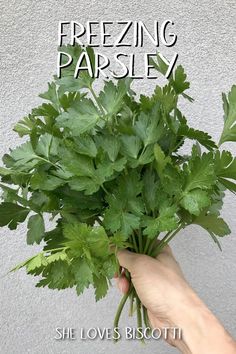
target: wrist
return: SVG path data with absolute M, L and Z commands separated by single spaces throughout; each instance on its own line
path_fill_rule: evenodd
M 186 298 L 180 303 L 178 310 L 173 313 L 173 317 L 172 320 L 174 324 L 182 330 L 182 342 L 176 344 L 183 353 L 201 354 L 220 354 L 224 353 L 231 354 L 236 354 L 236 346 L 235 342 L 218 320 L 191 288 L 190 288 L 186 294 Z

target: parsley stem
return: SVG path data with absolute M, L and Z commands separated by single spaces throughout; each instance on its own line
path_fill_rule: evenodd
M 142 331 L 143 330 L 142 321 L 141 307 L 141 303 L 139 298 L 138 297 L 137 295 L 136 298 L 136 303 L 137 309 L 136 307 L 137 315 L 137 325 L 138 329 Z M 141 337 L 141 342 L 145 343 L 144 342 L 144 339 L 142 338 Z
M 99 108 L 102 114 L 102 115 L 106 115 L 105 111 L 104 110 L 104 109 L 100 103 L 98 98 L 95 92 L 92 87 L 93 86 L 89 87 L 91 93 Z
M 142 306 L 142 310 L 144 323 L 146 327 L 148 329 L 147 331 L 149 335 L 151 331 L 151 327 L 147 312 L 147 308 L 143 305 L 140 306 Z
M 47 253 L 48 252 L 63 251 L 65 251 L 69 248 L 67 247 L 63 246 L 65 247 L 60 247 L 52 249 L 46 249 L 41 252 L 43 254 Z
M 60 166 L 59 166 L 44 158 L 39 156 L 37 156 L 37 160 L 38 159 L 47 163 L 48 163 L 57 168 L 60 168 Z
M 164 240 L 164 243 L 162 247 L 162 248 L 169 243 L 174 236 L 183 228 L 183 225 L 180 225 L 169 237 L 165 242 Z
M 184 140 L 184 138 L 182 138 L 174 147 L 173 149 L 172 147 L 170 154 L 173 152 L 177 151 L 179 147 L 180 147 Z
M 147 251 L 151 242 L 151 238 L 147 237 L 146 238 L 145 247 L 144 248 L 144 252 L 142 253 L 147 254 Z
M 171 233 L 172 232 L 168 232 L 158 245 L 156 249 L 155 248 L 151 254 L 151 256 L 155 257 L 155 256 L 159 254 L 162 250 L 171 240 L 184 226 L 183 223 L 181 223 L 176 230 Z
M 132 283 L 130 283 L 130 288 L 128 292 L 124 294 L 121 300 L 117 309 L 116 316 L 115 314 L 114 325 L 113 323 L 114 328 L 118 328 L 119 322 L 120 317 L 125 304 L 128 298 L 132 291 L 133 287 Z M 114 341 L 117 342 L 118 340 L 118 338 L 115 338 Z
M 110 194 L 109 193 L 103 184 L 101 184 L 101 187 L 106 194 Z
M 135 236 L 134 234 L 130 235 L 132 236 L 132 242 L 134 246 L 135 252 L 138 253 L 139 253 L 139 251 Z
M 147 251 L 147 255 L 151 255 L 152 251 L 154 247 L 157 243 L 157 238 L 154 238 L 151 243 L 150 243 Z
M 101 221 L 99 217 L 97 217 L 96 220 L 99 224 L 100 226 L 104 226 L 103 225 L 102 219 Z
M 146 145 L 144 145 L 144 146 L 139 157 L 139 158 L 142 157 L 146 149 Z
M 129 315 L 130 317 L 133 316 L 134 310 L 134 305 L 133 307 L 134 301 L 134 287 L 131 292 L 129 298 L 130 296 L 130 306 Z
M 164 243 L 167 238 L 168 240 L 169 235 L 173 232 L 171 231 L 167 232 L 166 234 L 160 242 L 159 246 L 163 241 Z
M 141 230 L 139 228 L 138 232 L 138 236 L 139 246 L 139 253 L 143 253 L 143 242 Z

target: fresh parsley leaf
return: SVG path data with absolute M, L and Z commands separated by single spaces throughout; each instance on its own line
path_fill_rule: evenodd
M 236 118 L 236 85 L 233 85 L 228 95 L 222 94 L 223 101 L 224 117 L 224 126 L 222 134 L 220 138 L 219 146 L 225 142 L 230 141 L 236 141 L 236 124 L 235 126 Z
M 93 277 L 93 282 L 95 289 L 95 297 L 96 301 L 97 301 L 106 296 L 108 289 L 108 284 L 107 280 L 105 276 L 101 276 L 97 277 L 95 274 Z
M 223 219 L 213 214 L 202 214 L 195 218 L 193 222 L 198 225 L 199 225 L 205 229 L 210 233 L 212 233 L 217 236 L 221 236 L 220 237 L 228 235 L 232 231 L 230 231 L 229 227 Z
M 89 131 L 95 127 L 99 119 L 100 114 L 96 107 L 91 99 L 83 98 L 78 106 L 77 103 L 71 106 L 67 111 L 60 114 L 56 119 L 57 123 L 56 122 L 57 127 L 61 127 L 66 128 L 70 131 L 73 136 L 79 136 Z
M 72 63 L 62 69 L 60 78 L 54 77 L 46 92 L 39 96 L 45 101 L 17 123 L 14 129 L 20 137 L 24 137 L 23 144 L 3 156 L 3 164 L 0 168 L 1 184 L 0 225 L 14 229 L 27 218 L 29 212 L 27 239 L 28 244 L 43 243 L 41 252 L 15 267 L 14 271 L 25 266 L 28 274 L 42 277 L 37 286 L 53 289 L 62 289 L 74 287 L 79 295 L 90 286 L 94 286 L 96 301 L 107 294 L 110 280 L 119 269 L 117 250 L 123 248 L 153 256 L 183 228 L 190 224 L 196 224 L 206 229 L 214 241 L 220 246 L 218 238 L 230 233 L 229 227 L 220 216 L 226 189 L 236 194 L 236 160 L 231 152 L 219 149 L 208 133 L 189 127 L 187 117 L 180 111 L 179 96 L 192 100 L 186 93 L 190 85 L 182 65 L 169 76 L 166 85 L 156 87 L 151 95 L 141 94 L 137 100 L 131 86 L 132 80 L 106 81 L 100 91 L 96 89 L 95 80 L 90 74 L 95 72 L 95 56 L 92 47 L 85 48 L 77 45 L 60 46 L 60 50 L 72 56 Z M 236 86 L 233 86 L 228 95 L 223 94 L 224 126 L 220 142 L 236 141 Z M 159 73 L 165 75 L 168 68 L 167 64 L 160 54 L 152 64 Z M 55 228 L 49 231 L 44 223 L 44 213 L 56 222 Z M 187 152 L 184 145 L 186 139 L 194 140 L 191 153 Z M 84 67 L 75 72 L 79 56 Z M 161 232 L 166 233 L 158 244 L 155 239 Z M 66 63 L 67 57 L 62 55 L 62 63 Z M 208 150 L 203 153 L 201 146 Z
M 186 80 L 187 76 L 184 71 L 184 69 L 180 64 L 176 69 L 172 78 L 171 79 L 171 83 L 176 93 L 179 94 L 183 93 L 185 90 L 189 89 L 190 85 L 191 84 L 187 81 Z
M 182 207 L 186 209 L 191 214 L 195 215 L 199 215 L 201 211 L 201 210 L 210 205 L 211 201 L 206 191 L 199 189 L 195 189 L 191 191 L 185 194 L 184 193 L 180 203 Z
M 44 236 L 45 228 L 44 221 L 42 215 L 38 214 L 30 216 L 30 217 L 28 221 L 27 243 L 31 245 L 31 244 L 35 243 L 39 244 L 43 238 Z
M 139 117 L 134 126 L 135 131 L 137 134 L 142 140 L 145 147 L 149 145 L 158 141 L 161 136 L 163 132 L 163 127 L 160 121 L 160 116 L 158 116 L 158 114 L 154 112 L 150 115 L 151 114 L 146 114 L 142 111 Z
M 217 147 L 215 143 L 212 139 L 208 133 L 188 127 L 187 124 L 181 124 L 178 131 L 178 135 L 179 135 L 186 138 L 198 141 L 198 142 L 209 150 L 211 150 Z
M 153 238 L 157 237 L 160 232 L 167 231 L 171 231 L 177 228 L 178 226 L 178 218 L 176 214 L 178 209 L 176 205 L 170 205 L 168 201 L 167 200 L 160 208 L 160 212 L 158 217 L 154 219 L 153 218 L 149 219 L 149 217 L 145 222 L 144 220 L 144 224 L 146 227 L 144 230 L 144 235 L 147 235 L 148 237 L 153 239 Z
M 21 206 L 20 205 L 8 202 L 4 202 L 0 204 L 0 226 L 4 226 L 7 225 L 11 230 L 17 228 L 18 224 L 24 222 L 30 210 Z
M 193 190 L 197 188 L 204 189 L 210 189 L 215 182 L 216 178 L 214 170 L 214 161 L 212 153 L 203 153 L 203 156 L 195 156 L 189 160 L 189 164 L 184 166 L 184 171 L 186 175 L 185 187 L 185 191 L 189 191 Z

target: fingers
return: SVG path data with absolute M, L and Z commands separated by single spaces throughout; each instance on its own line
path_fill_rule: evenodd
M 136 259 L 136 258 L 138 255 L 127 250 L 119 250 L 117 253 L 117 257 L 121 266 L 125 268 L 131 273 L 134 266 L 134 262 Z
M 121 267 L 125 268 L 131 273 L 134 268 L 134 264 L 138 259 L 141 255 L 140 254 L 136 254 L 125 249 L 126 250 L 119 250 L 117 253 L 117 257 L 119 261 Z M 160 253 L 156 257 L 156 259 L 162 255 L 168 255 L 174 258 L 174 256 L 171 249 L 169 245 L 166 245 Z M 161 241 L 157 240 L 157 244 L 158 243 Z
M 116 279 L 117 285 L 117 286 L 122 293 L 127 293 L 129 291 L 129 287 L 130 285 L 128 279 L 124 276 L 126 275 L 122 275 Z
M 124 267 L 121 271 L 120 275 L 118 275 L 117 271 L 114 275 L 118 289 L 123 293 L 127 293 L 129 290 L 130 283 L 129 282 L 125 275 L 125 271 Z

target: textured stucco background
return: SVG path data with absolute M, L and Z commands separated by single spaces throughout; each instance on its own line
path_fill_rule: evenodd
M 0 155 L 8 151 L 9 147 L 19 143 L 17 136 L 11 130 L 16 121 L 27 113 L 40 102 L 37 94 L 44 91 L 56 68 L 57 25 L 59 20 L 76 20 L 83 23 L 88 20 L 141 20 L 151 25 L 153 20 L 162 20 L 169 18 L 175 22 L 175 31 L 178 35 L 177 45 L 166 53 L 179 52 L 179 61 L 185 68 L 192 84 L 190 93 L 195 99 L 194 104 L 185 103 L 183 109 L 193 126 L 208 130 L 215 139 L 219 139 L 222 123 L 221 91 L 229 91 L 232 84 L 236 82 L 236 24 L 236 0 L 153 1 L 144 2 L 139 0 L 119 1 L 110 0 L 106 1 L 43 0 L 39 1 L 31 0 L 0 0 L 0 104 L 1 134 Z M 134 341 L 122 341 L 115 345 L 109 341 L 83 341 L 79 340 L 59 342 L 54 339 L 56 327 L 88 328 L 93 327 L 111 327 L 115 310 L 120 296 L 115 287 L 111 289 L 107 298 L 96 304 L 92 291 L 87 291 L 85 295 L 78 299 L 74 290 L 60 292 L 34 288 L 35 279 L 26 275 L 23 270 L 15 274 L 5 275 L 11 267 L 37 251 L 37 247 L 26 247 L 25 238 L 25 226 L 11 233 L 7 228 L 0 229 L 0 354 L 19 354 L 23 353 L 42 354 L 52 354 L 129 353 L 176 353 L 175 349 L 161 341 L 148 343 L 144 346 Z M 222 240 L 223 252 L 220 253 L 207 234 L 198 228 L 192 227 L 181 233 L 172 243 L 175 254 L 182 266 L 188 280 L 229 331 L 236 337 L 236 284 L 235 280 L 236 270 L 236 233 L 235 200 L 232 195 L 227 195 L 223 213 L 233 231 L 231 236 Z M 142 80 L 135 83 L 135 87 L 150 93 L 154 84 L 153 80 Z M 121 326 L 133 323 L 126 314 L 122 317 Z M 228 145 L 232 152 L 236 153 L 233 143 Z

